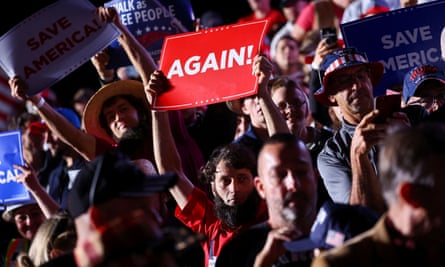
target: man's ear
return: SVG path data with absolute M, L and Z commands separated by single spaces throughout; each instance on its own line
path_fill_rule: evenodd
M 400 185 L 400 190 L 399 192 L 402 199 L 407 203 L 408 203 L 415 208 L 419 208 L 422 204 L 420 202 L 422 198 L 421 193 L 422 195 L 421 188 L 411 183 L 407 183 L 405 182 Z
M 262 199 L 265 199 L 264 188 L 263 184 L 261 180 L 258 176 L 255 176 L 253 182 L 255 187 L 259 195 Z
M 244 115 L 249 116 L 250 114 L 248 110 L 244 104 L 244 100 L 241 105 L 241 109 L 242 115 Z

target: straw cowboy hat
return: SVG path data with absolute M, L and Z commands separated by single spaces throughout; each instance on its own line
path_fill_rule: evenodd
M 82 118 L 82 125 L 86 132 L 91 134 L 102 139 L 106 140 L 111 143 L 117 142 L 107 133 L 105 129 L 101 127 L 99 119 L 102 109 L 104 102 L 110 98 L 115 96 L 122 95 L 130 95 L 143 100 L 148 109 L 149 104 L 146 98 L 143 85 L 141 82 L 134 80 L 120 80 L 107 84 L 99 89 L 89 100 L 86 105 Z

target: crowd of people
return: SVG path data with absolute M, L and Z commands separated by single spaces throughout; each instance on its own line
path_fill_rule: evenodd
M 80 88 L 73 98 L 71 106 L 61 106 L 46 93 L 26 94 L 33 85 L 18 76 L 10 77 L 9 84 L 12 96 L 23 103 L 23 112 L 10 118 L 9 130 L 20 130 L 25 164 L 14 166 L 20 173 L 14 178 L 30 192 L 30 200 L 2 207 L 0 246 L 0 264 L 6 267 L 59 267 L 164 266 L 168 267 L 289 266 L 445 266 L 445 211 L 438 205 L 445 188 L 440 165 L 445 158 L 445 71 L 432 64 L 418 65 L 407 71 L 399 91 L 391 92 L 398 98 L 396 111 L 386 114 L 375 106 L 374 89 L 385 74 L 384 63 L 369 61 L 365 52 L 341 43 L 340 23 L 418 4 L 414 1 L 378 0 L 280 0 L 280 10 L 272 8 L 270 0 L 247 0 L 253 13 L 239 19 L 239 23 L 262 19 L 269 21 L 261 51 L 252 61 L 252 74 L 257 77 L 257 92 L 253 95 L 225 102 L 183 110 L 157 111 L 151 110 L 154 99 L 172 89 L 171 83 L 145 48 L 121 21 L 115 7 L 97 7 L 98 20 L 115 24 L 121 33 L 118 41 L 131 62 L 130 66 L 114 69 L 106 68 L 111 56 L 104 50 L 91 57 L 101 88 Z M 197 30 L 224 24 L 222 18 L 212 11 L 199 19 Z M 337 34 L 334 42 L 319 35 L 322 28 L 334 28 Z

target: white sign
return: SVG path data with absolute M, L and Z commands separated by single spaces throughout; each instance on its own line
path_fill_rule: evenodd
M 45 89 L 57 82 L 89 60 L 92 56 L 106 47 L 118 37 L 120 33 L 114 24 L 101 22 L 95 13 L 96 7 L 86 0 L 60 0 L 44 8 L 27 18 L 0 37 L 0 66 L 10 78 L 17 74 L 27 81 L 30 88 L 28 94 L 32 95 Z

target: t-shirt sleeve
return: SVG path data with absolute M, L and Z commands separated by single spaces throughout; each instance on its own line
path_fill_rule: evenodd
M 298 17 L 295 24 L 301 28 L 305 31 L 309 31 L 312 30 L 314 21 L 314 5 L 315 4 L 311 3 L 304 8 Z
M 317 165 L 318 169 L 329 195 L 334 202 L 345 203 L 349 203 L 350 194 L 351 190 L 351 180 L 352 174 L 351 169 L 348 163 L 341 153 L 335 149 L 335 145 L 328 141 L 323 149 L 319 154 L 317 158 Z
M 213 224 L 217 219 L 214 210 L 214 205 L 207 196 L 206 193 L 197 187 L 195 187 L 191 194 L 188 196 L 187 203 L 182 210 L 177 206 L 175 210 L 175 214 L 176 218 L 189 227 L 192 231 L 206 234 L 206 226 Z

